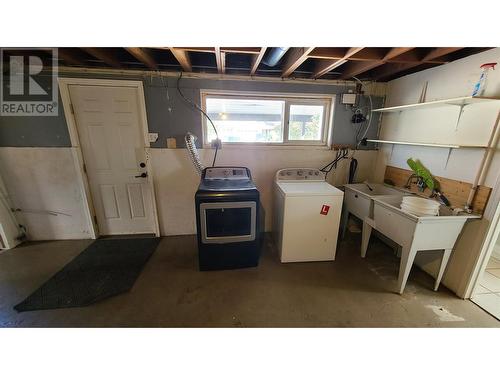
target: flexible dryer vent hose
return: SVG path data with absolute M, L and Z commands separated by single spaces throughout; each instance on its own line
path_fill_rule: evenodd
M 201 175 L 202 172 L 204 168 L 203 164 L 201 162 L 198 151 L 196 147 L 195 142 L 196 138 L 192 133 L 188 132 L 185 136 L 185 141 L 188 153 L 191 160 L 196 169 L 198 174 Z

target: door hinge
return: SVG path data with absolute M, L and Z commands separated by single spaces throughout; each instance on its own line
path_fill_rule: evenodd
M 87 170 L 86 165 L 87 164 L 83 163 L 83 171 L 86 175 L 87 174 Z
M 74 114 L 74 108 L 72 103 L 70 103 L 70 109 L 72 114 Z
M 98 223 L 97 222 L 97 216 L 95 215 L 93 216 L 94 222 L 97 226 Z

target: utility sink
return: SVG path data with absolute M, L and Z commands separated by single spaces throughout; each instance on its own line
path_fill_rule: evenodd
M 410 270 L 417 252 L 429 250 L 443 250 L 443 254 L 433 290 L 437 290 L 455 243 L 465 223 L 469 219 L 481 218 L 479 215 L 461 214 L 457 215 L 448 207 L 441 205 L 439 209 L 439 216 L 419 216 L 403 211 L 400 207 L 404 196 L 413 194 L 404 190 L 381 184 L 365 183 L 361 184 L 349 184 L 345 185 L 343 220 L 342 221 L 342 235 L 344 235 L 347 224 L 348 215 L 351 213 L 363 220 L 361 256 L 366 257 L 367 250 L 372 229 L 376 230 L 401 246 L 401 256 L 397 290 L 399 293 L 403 293 Z
M 455 243 L 467 219 L 479 219 L 481 215 L 467 214 L 456 215 L 451 209 L 443 205 L 440 206 L 439 216 L 419 216 L 403 211 L 400 207 L 403 196 L 379 196 L 373 198 L 374 205 L 372 218 L 366 217 L 363 222 L 363 228 L 361 254 L 362 258 L 366 256 L 371 230 L 375 229 L 401 246 L 401 257 L 398 281 L 398 292 L 403 293 L 406 282 L 417 251 L 443 250 L 443 256 L 434 287 L 437 290 Z
M 401 195 L 405 194 L 401 191 L 392 187 L 383 184 L 373 183 L 360 183 L 356 184 L 348 184 L 344 185 L 347 190 L 351 190 L 360 194 L 366 195 L 370 197 L 378 196 L 383 195 Z
M 349 214 L 352 214 L 363 221 L 366 217 L 373 218 L 373 197 L 392 196 L 400 197 L 409 194 L 395 188 L 383 184 L 367 183 L 348 184 L 344 185 L 345 189 L 341 230 L 342 230 L 342 238 L 345 234 Z

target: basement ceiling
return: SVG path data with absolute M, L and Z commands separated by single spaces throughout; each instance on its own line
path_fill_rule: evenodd
M 291 78 L 304 78 L 324 80 L 348 80 L 354 76 L 361 79 L 385 82 L 415 72 L 444 64 L 492 48 L 490 47 L 321 47 L 290 47 L 278 63 L 272 67 L 265 65 L 262 61 L 271 51 L 272 47 L 166 47 L 144 48 L 133 47 L 121 48 L 92 48 L 59 48 L 59 64 L 63 66 L 78 67 L 125 69 L 164 71 L 183 71 L 187 72 Z

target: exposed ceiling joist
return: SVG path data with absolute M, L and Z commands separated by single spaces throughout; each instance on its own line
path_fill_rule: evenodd
M 409 51 L 414 49 L 416 47 L 393 47 L 395 48 L 391 48 L 389 52 L 384 56 L 384 60 L 389 60 L 397 57 Z
M 224 74 L 225 72 L 225 53 L 221 51 L 221 48 L 219 47 L 215 47 L 215 54 L 216 60 L 217 70 L 219 74 Z
M 362 50 L 365 47 L 353 47 L 348 49 L 348 50 L 342 58 L 338 60 L 334 60 L 330 61 L 326 60 L 319 63 L 317 67 L 312 76 L 313 79 L 315 79 L 342 65 L 349 60 L 347 59 Z
M 183 71 L 190 72 L 192 71 L 192 66 L 190 60 L 189 55 L 187 51 L 179 48 L 173 47 L 169 47 L 170 50 L 181 66 L 183 70 Z
M 176 49 L 181 50 L 192 52 L 211 53 L 212 53 L 216 50 L 215 49 L 214 47 L 175 47 Z M 163 49 L 170 49 L 174 47 L 158 47 L 156 48 Z
M 373 61 L 350 61 L 349 64 L 339 77 L 339 79 L 344 80 L 358 75 L 375 68 L 386 63 L 382 60 L 377 60 Z
M 386 47 L 375 47 L 369 48 L 365 47 L 353 53 L 350 53 L 351 51 L 347 51 L 350 55 L 343 57 L 348 60 L 363 61 L 367 61 L 382 60 L 386 56 L 388 48 Z
M 154 70 L 158 70 L 158 65 L 151 53 L 147 50 L 143 48 L 133 47 L 127 47 L 126 50 L 139 61 L 150 68 Z
M 283 66 L 282 73 L 281 77 L 287 77 L 291 75 L 308 57 L 309 53 L 315 48 L 313 47 L 299 47 L 297 48 L 290 48 L 286 55 L 286 59 Z
M 422 49 L 415 48 L 397 56 L 392 56 L 392 57 L 388 59 L 387 58 L 388 62 L 403 63 L 420 63 L 424 57 Z M 426 55 L 429 52 L 425 52 Z
M 251 66 L 251 70 L 250 75 L 254 75 L 267 49 L 267 47 L 262 47 L 259 54 L 254 56 L 252 60 Z
M 223 75 L 226 71 L 226 54 L 225 52 L 221 52 L 221 72 Z
M 310 58 L 321 59 L 329 59 L 327 60 L 336 59 L 340 59 L 344 57 L 348 49 L 349 48 L 341 47 L 316 47 L 309 55 Z
M 88 48 L 86 47 L 81 49 L 101 61 L 110 66 L 117 68 L 121 68 L 123 66 L 122 65 L 118 59 L 107 49 L 103 48 Z
M 435 48 L 426 55 L 423 59 L 425 61 L 430 61 L 440 57 L 459 50 L 464 48 L 462 47 L 442 47 L 438 48 Z
M 420 65 L 420 61 L 415 63 L 388 63 L 381 68 L 376 70 L 374 73 L 375 74 L 372 78 L 375 80 L 380 80 L 405 70 L 410 69 L 419 65 Z
M 222 47 L 220 49 L 222 52 L 231 53 L 251 54 L 255 55 L 259 55 L 262 48 L 260 47 Z
M 491 47 L 344 47 L 293 47 L 288 49 L 277 69 L 265 69 L 261 63 L 269 48 L 261 47 L 165 47 L 126 47 L 121 48 L 65 47 L 59 49 L 59 64 L 68 66 L 89 67 L 96 68 L 95 60 L 107 65 L 105 68 L 132 69 L 131 61 L 140 61 L 150 70 L 174 71 L 179 69 L 179 65 L 186 72 L 204 72 L 217 69 L 218 74 L 244 72 L 251 75 L 280 76 L 284 78 L 291 77 L 297 70 L 301 69 L 300 76 L 306 74 L 315 79 L 321 77 L 331 79 L 348 79 L 355 77 L 385 81 L 407 74 L 443 64 L 490 49 Z M 196 67 L 192 65 L 191 59 L 196 62 Z M 333 74 L 325 76 L 324 75 L 334 70 Z M 158 52 L 169 49 L 169 53 Z
M 408 62 L 394 63 L 386 64 L 381 70 L 377 71 L 373 78 L 377 80 L 383 79 L 404 71 L 411 69 L 420 65 L 433 62 L 433 60 L 451 53 L 463 48 L 449 47 L 439 47 L 433 49 L 429 52 L 422 58 L 418 61 Z
M 347 79 L 358 75 L 373 69 L 386 63 L 387 60 L 394 58 L 402 54 L 407 52 L 413 48 L 407 47 L 394 47 L 384 54 L 383 58 L 381 60 L 363 61 L 350 61 L 348 66 L 342 73 L 339 79 Z

